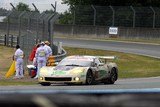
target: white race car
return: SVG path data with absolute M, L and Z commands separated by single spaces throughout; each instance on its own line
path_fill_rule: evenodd
M 40 84 L 44 86 L 48 86 L 52 84 L 50 83 L 56 83 L 73 84 L 86 84 L 90 85 L 91 84 L 95 84 L 100 82 L 106 84 L 114 84 L 115 82 L 118 78 L 118 68 L 116 64 L 117 63 L 109 62 L 107 61 L 110 59 L 114 59 L 117 57 L 111 56 L 80 56 L 78 55 L 74 56 L 69 56 L 60 61 L 60 62 L 57 66 L 53 67 L 46 67 L 48 66 L 41 68 L 38 80 Z

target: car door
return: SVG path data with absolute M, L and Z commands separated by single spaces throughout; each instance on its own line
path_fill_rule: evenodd
M 108 70 L 109 70 L 107 66 L 98 59 L 96 60 L 98 72 L 98 78 L 102 78 L 106 76 L 108 72 Z

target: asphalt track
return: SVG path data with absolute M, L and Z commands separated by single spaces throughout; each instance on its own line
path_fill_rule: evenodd
M 20 85 L 18 86 L 0 86 L 0 94 L 15 93 L 64 93 L 62 92 L 69 93 L 105 93 L 120 93 L 137 92 L 160 92 L 160 77 L 153 77 L 149 78 L 145 78 L 121 79 L 117 79 L 119 80 L 114 83 L 116 84 L 110 85 L 99 84 L 95 85 L 73 85 L 57 84 L 53 84 L 50 86 L 41 86 L 40 84 L 27 86 Z
M 128 42 L 123 42 L 113 41 L 93 40 L 77 39 L 61 38 L 54 38 L 54 42 L 58 42 L 56 41 L 62 42 L 63 46 L 75 47 L 84 48 L 96 49 L 105 50 L 115 51 L 119 52 L 130 53 L 135 54 L 148 56 L 156 58 L 160 58 L 160 44 L 148 44 L 144 43 Z

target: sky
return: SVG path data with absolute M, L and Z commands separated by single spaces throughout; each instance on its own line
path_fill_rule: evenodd
M 12 8 L 10 4 L 11 3 L 15 6 L 20 2 L 22 2 L 29 5 L 30 7 L 30 8 L 34 9 L 34 6 L 33 8 L 32 4 L 33 2 L 40 11 L 53 9 L 51 5 L 51 4 L 55 4 L 55 1 L 57 2 L 57 12 L 63 12 L 68 9 L 68 6 L 64 4 L 61 4 L 62 1 L 61 0 L 0 0 L 0 7 L 6 8 L 7 9 L 11 9 Z

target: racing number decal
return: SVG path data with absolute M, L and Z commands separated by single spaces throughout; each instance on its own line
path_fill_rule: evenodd
M 52 77 L 54 75 L 63 75 L 67 73 L 64 71 L 55 71 L 52 73 Z

